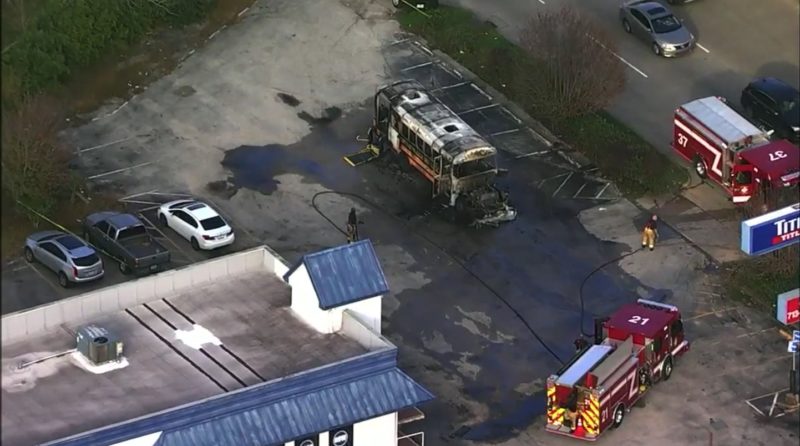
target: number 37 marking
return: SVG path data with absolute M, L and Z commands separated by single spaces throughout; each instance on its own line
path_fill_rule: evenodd
M 786 158 L 789 156 L 783 151 L 779 150 L 768 154 L 771 162 L 777 161 L 784 158 Z
M 635 324 L 641 325 L 645 325 L 649 320 L 649 318 L 642 318 L 641 316 L 635 315 L 628 320 L 628 322 Z

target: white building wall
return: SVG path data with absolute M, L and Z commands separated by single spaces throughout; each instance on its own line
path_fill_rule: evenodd
M 301 265 L 289 276 L 289 284 L 292 288 L 291 301 L 291 308 L 298 316 L 302 320 L 308 324 L 317 331 L 324 334 L 336 333 L 342 329 L 342 311 L 349 309 L 360 317 L 367 326 L 377 334 L 381 334 L 382 295 L 329 310 L 319 309 L 319 301 L 305 265 Z
M 390 414 L 357 423 L 353 427 L 354 446 L 397 446 L 397 413 Z

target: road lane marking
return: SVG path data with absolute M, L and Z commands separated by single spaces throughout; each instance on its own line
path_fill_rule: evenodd
M 629 67 L 645 78 L 649 77 L 641 70 L 629 62 L 624 58 L 615 52 L 609 49 L 603 44 L 592 36 L 588 34 L 586 35 L 600 46 L 605 49 Z
M 545 1 L 543 0 L 538 0 L 540 4 L 545 5 L 546 5 Z
M 710 53 L 710 50 L 709 50 L 700 44 L 698 43 L 696 43 L 696 46 L 702 50 L 707 53 Z

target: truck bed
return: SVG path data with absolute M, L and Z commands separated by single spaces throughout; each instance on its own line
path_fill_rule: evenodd
M 144 267 L 154 264 L 166 262 L 169 258 L 168 254 L 168 250 L 155 240 L 149 236 L 141 236 L 119 241 L 120 246 L 126 250 L 133 259 L 139 260 L 139 266 Z

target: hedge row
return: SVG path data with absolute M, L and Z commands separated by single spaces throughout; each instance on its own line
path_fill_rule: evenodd
M 95 61 L 110 49 L 134 41 L 145 33 L 159 26 L 174 26 L 187 24 L 202 18 L 216 0 L 45 0 L 35 13 L 35 19 L 4 54 L 2 59 L 4 74 L 10 75 L 24 93 L 34 93 L 54 86 L 65 80 L 75 68 L 86 66 Z

